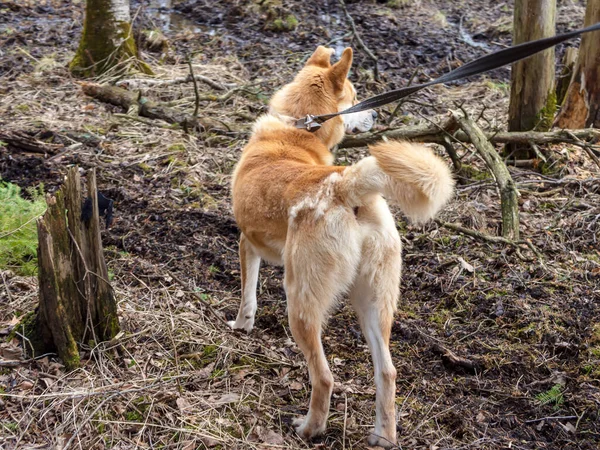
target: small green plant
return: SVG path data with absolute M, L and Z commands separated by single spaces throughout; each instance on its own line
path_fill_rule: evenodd
M 46 208 L 43 192 L 43 185 L 36 189 L 29 189 L 28 193 L 32 200 L 27 200 L 22 197 L 20 186 L 0 181 L 0 268 L 8 268 L 21 275 L 29 276 L 37 274 L 37 239 L 36 218 L 42 215 Z
M 14 433 L 15 432 L 18 430 L 18 424 L 15 422 L 6 422 L 1 424 L 3 428 L 4 427 L 7 430 Z
M 540 402 L 541 405 L 554 404 L 554 409 L 558 409 L 564 402 L 563 390 L 563 386 L 559 384 L 555 384 L 552 388 L 545 392 L 536 395 L 536 399 Z

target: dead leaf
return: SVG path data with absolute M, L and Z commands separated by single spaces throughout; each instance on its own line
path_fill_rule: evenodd
M 190 408 L 191 410 L 191 405 L 188 400 L 182 397 L 178 397 L 180 398 L 177 398 L 176 403 L 179 409 L 182 413 L 189 412 Z
M 220 442 L 208 436 L 202 436 L 200 439 L 207 448 L 212 448 L 220 444 Z
M 470 273 L 473 273 L 474 271 L 474 267 L 463 259 L 462 257 L 458 257 L 458 260 L 462 268 L 463 269 Z
M 23 380 L 17 387 L 17 389 L 25 390 L 29 390 L 33 388 L 35 384 L 27 380 Z
M 221 404 L 232 403 L 239 401 L 240 397 L 240 395 L 236 393 L 230 393 L 223 395 L 219 400 L 218 398 L 217 403 Z
M 559 422 L 565 431 L 570 433 L 575 434 L 576 433 L 576 429 L 574 425 L 570 422 L 563 424 Z
M 298 381 L 292 381 L 289 386 L 290 390 L 297 391 L 301 390 L 304 388 L 304 384 Z
M 268 444 L 275 445 L 284 445 L 285 441 L 283 437 L 278 433 L 272 430 L 269 430 L 262 438 L 263 442 Z

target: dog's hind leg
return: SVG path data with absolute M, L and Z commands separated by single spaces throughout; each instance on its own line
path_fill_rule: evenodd
M 240 307 L 235 321 L 227 322 L 234 329 L 242 329 L 249 333 L 252 329 L 254 324 L 257 307 L 257 299 L 256 294 L 260 263 L 261 259 L 253 248 L 252 245 L 242 232 L 239 244 L 239 251 L 241 271 L 242 291 Z
M 397 306 L 401 266 L 401 243 L 395 227 L 393 218 L 383 200 L 379 199 L 359 212 L 359 223 L 362 215 L 365 225 L 361 259 L 356 280 L 350 292 L 350 298 L 359 318 L 360 324 L 372 355 L 375 375 L 376 393 L 376 415 L 375 428 L 368 440 L 369 444 L 388 448 L 396 445 L 396 419 L 395 415 L 396 371 L 390 355 L 389 345 L 393 316 Z
M 329 368 L 322 345 L 321 338 L 322 326 L 320 322 L 315 323 L 311 321 L 304 320 L 294 307 L 288 310 L 290 327 L 293 337 L 307 360 L 310 380 L 312 388 L 309 410 L 307 416 L 294 421 L 299 435 L 305 439 L 309 439 L 325 432 L 334 380 Z
M 308 414 L 303 418 L 295 421 L 298 434 L 305 439 L 309 439 L 325 431 L 334 380 L 326 359 L 321 340 L 321 332 L 329 311 L 337 298 L 349 287 L 352 282 L 360 256 L 360 248 L 357 225 L 352 212 L 340 207 L 340 209 L 327 211 L 328 219 L 316 222 L 307 221 L 288 231 L 285 253 L 285 277 L 284 281 L 287 299 L 289 323 L 294 339 L 306 358 L 312 390 Z

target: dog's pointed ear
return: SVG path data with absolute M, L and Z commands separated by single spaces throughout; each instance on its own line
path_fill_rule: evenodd
M 353 50 L 349 47 L 343 51 L 341 58 L 338 62 L 333 65 L 329 71 L 329 77 L 337 91 L 341 91 L 343 89 L 345 80 L 347 77 L 352 64 L 353 58 Z
M 328 48 L 323 46 L 319 46 L 307 61 L 305 65 L 313 65 L 318 66 L 323 68 L 327 68 L 331 67 L 330 59 L 332 54 L 334 53 L 334 49 Z

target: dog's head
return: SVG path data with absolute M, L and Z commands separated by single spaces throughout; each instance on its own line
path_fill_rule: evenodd
M 275 93 L 270 103 L 270 110 L 271 114 L 296 118 L 301 118 L 308 114 L 317 115 L 339 112 L 352 106 L 357 103 L 355 88 L 347 77 L 352 64 L 353 54 L 351 48 L 345 48 L 339 61 L 332 65 L 330 60 L 334 50 L 323 46 L 319 46 L 293 81 Z M 325 122 L 314 134 L 321 139 L 328 148 L 332 148 L 342 140 L 345 132 L 349 134 L 371 130 L 377 115 L 375 111 L 369 110 L 362 112 L 338 116 Z

